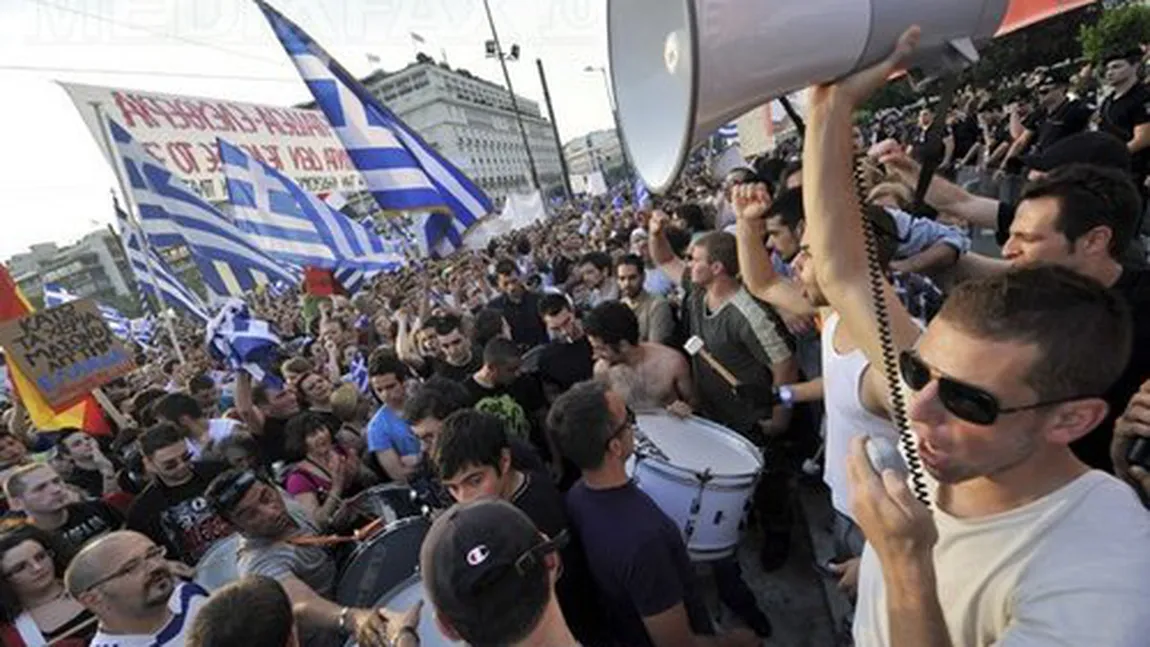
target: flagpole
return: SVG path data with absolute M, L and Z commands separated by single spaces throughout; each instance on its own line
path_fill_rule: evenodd
M 102 110 L 101 102 L 93 101 L 89 103 L 95 113 L 99 125 L 103 144 L 110 158 L 112 168 L 126 205 L 129 225 L 135 227 L 140 240 L 141 248 L 153 288 L 153 296 L 157 307 L 156 314 L 164 323 L 177 358 L 181 365 L 186 364 L 186 360 L 177 338 L 171 319 L 166 316 L 163 300 L 160 295 L 160 286 L 156 276 L 148 249 L 148 243 L 143 231 L 142 223 L 138 221 L 138 209 L 120 166 L 119 159 L 108 132 L 108 126 Z

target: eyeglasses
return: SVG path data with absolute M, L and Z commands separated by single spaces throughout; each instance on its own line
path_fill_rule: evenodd
M 9 580 L 25 574 L 32 568 L 34 564 L 38 564 L 52 560 L 52 554 L 46 550 L 41 550 L 34 554 L 27 560 L 18 563 L 13 568 L 2 573 L 4 579 Z
M 166 557 L 166 548 L 161 546 L 152 546 L 143 555 L 130 560 L 117 570 L 105 577 L 98 580 L 79 592 L 87 591 L 120 578 L 127 576 L 139 570 L 149 562 L 155 561 Z
M 637 420 L 636 415 L 630 407 L 627 407 L 624 421 L 619 426 L 612 430 L 611 434 L 607 439 L 605 443 L 605 447 L 609 447 L 611 441 L 619 437 L 629 429 L 634 429 L 637 425 Z
M 992 425 L 1000 415 L 1026 411 L 1082 399 L 1091 396 L 1077 396 L 1043 401 L 1029 405 L 1014 407 L 1002 407 L 997 397 L 984 389 L 965 383 L 944 375 L 928 365 L 913 351 L 903 351 L 899 357 L 899 365 L 902 378 L 913 391 L 921 391 L 933 380 L 938 379 L 939 399 L 948 412 L 965 421 L 979 425 Z

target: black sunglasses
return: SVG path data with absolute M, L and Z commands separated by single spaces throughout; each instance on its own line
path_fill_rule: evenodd
M 997 397 L 982 388 L 967 384 L 944 375 L 928 365 L 912 351 L 903 351 L 899 357 L 899 367 L 902 378 L 912 390 L 919 391 L 925 388 L 932 380 L 937 379 L 939 384 L 939 399 L 948 412 L 965 421 L 979 425 L 992 425 L 1000 415 L 1020 412 L 1082 399 L 1089 396 L 1076 396 L 1045 401 L 1029 405 L 1016 407 L 1002 407 Z

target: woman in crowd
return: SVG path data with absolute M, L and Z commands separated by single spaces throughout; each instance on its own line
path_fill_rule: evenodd
M 37 647 L 50 644 L 54 647 L 83 647 L 94 635 L 97 628 L 96 618 L 68 594 L 63 586 L 62 577 L 68 559 L 55 546 L 50 535 L 28 524 L 0 534 L 0 643 L 8 647 Z
M 358 458 L 334 442 L 330 428 L 324 417 L 313 412 L 303 412 L 292 418 L 285 427 L 285 447 L 289 456 L 302 457 L 288 469 L 284 482 L 285 489 L 310 515 L 318 526 L 325 527 L 332 521 L 345 495 L 353 494 L 359 483 L 358 479 L 362 466 Z

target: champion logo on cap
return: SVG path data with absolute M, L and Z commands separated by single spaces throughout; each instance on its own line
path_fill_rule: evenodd
M 484 545 L 480 545 L 471 549 L 467 554 L 466 558 L 469 565 L 473 567 L 482 564 L 490 555 L 489 549 Z

